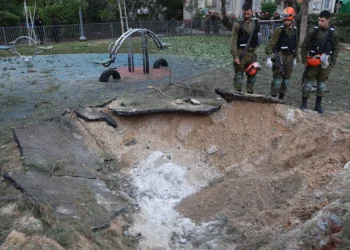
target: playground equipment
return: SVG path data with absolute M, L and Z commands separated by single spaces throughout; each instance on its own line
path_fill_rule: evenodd
M 149 60 L 148 43 L 148 39 L 151 38 L 159 49 L 163 49 L 171 45 L 170 44 L 162 42 L 156 34 L 149 30 L 144 28 L 139 28 L 135 29 L 129 28 L 128 24 L 125 3 L 124 1 L 124 15 L 120 4 L 120 0 L 118 0 L 119 10 L 120 10 L 122 35 L 117 39 L 115 43 L 111 43 L 108 47 L 108 51 L 111 58 L 106 61 L 100 62 L 103 66 L 108 67 L 113 63 L 115 63 L 116 58 L 121 47 L 124 42 L 127 41 L 128 53 L 128 68 L 129 72 L 134 72 L 134 56 L 132 42 L 132 36 L 137 33 L 141 34 L 142 48 L 143 74 L 149 74 Z M 101 74 L 100 81 L 104 82 L 108 81 L 108 80 L 111 75 L 115 79 L 120 79 L 120 74 L 117 72 L 116 74 L 116 68 L 112 69 L 114 70 L 109 69 L 105 71 Z M 159 68 L 161 64 L 163 66 L 168 66 L 168 63 L 163 58 L 162 61 L 154 64 Z M 123 20 L 125 20 L 127 30 L 128 31 L 124 32 L 124 24 Z
M 11 41 L 11 46 L 0 46 L 0 50 L 5 50 L 10 52 L 16 54 L 25 61 L 29 63 L 36 54 L 42 53 L 47 50 L 53 49 L 53 46 L 37 46 L 40 42 L 36 41 L 36 36 L 34 26 L 34 16 L 36 9 L 36 0 L 34 2 L 34 8 L 32 13 L 29 8 L 31 7 L 27 6 L 26 0 L 24 0 L 24 9 L 26 20 L 26 24 L 28 35 L 26 36 L 21 36 L 17 38 L 12 42 Z
M 29 63 L 35 55 L 42 53 L 46 50 L 49 50 L 53 48 L 53 46 L 38 46 L 38 42 L 37 42 L 32 38 L 28 36 L 21 36 L 17 38 L 12 42 L 9 44 L 13 44 L 10 46 L 0 46 L 0 50 L 5 50 L 17 55 L 21 58 L 25 60 L 24 61 Z

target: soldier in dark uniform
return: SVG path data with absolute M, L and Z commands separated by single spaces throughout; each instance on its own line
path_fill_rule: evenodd
M 318 23 L 319 25 L 309 30 L 301 46 L 301 58 L 306 68 L 306 77 L 302 91 L 302 104 L 299 108 L 303 110 L 307 108 L 307 101 L 312 89 L 312 82 L 317 80 L 316 101 L 315 108 L 313 109 L 319 113 L 323 113 L 323 110 L 321 106 L 322 98 L 326 90 L 326 81 L 327 81 L 332 68 L 335 65 L 340 49 L 339 33 L 330 23 L 330 11 L 324 10 L 319 14 Z
M 282 17 L 284 22 L 282 26 L 278 27 L 274 30 L 272 35 L 266 47 L 265 48 L 265 52 L 267 56 L 267 60 L 266 65 L 270 68 L 272 68 L 273 74 L 273 80 L 271 86 L 271 95 L 278 98 L 283 100 L 285 94 L 290 83 L 290 79 L 293 69 L 297 62 L 298 53 L 297 36 L 297 31 L 296 27 L 293 27 L 293 21 L 296 15 L 294 8 L 288 6 L 283 12 Z M 281 62 L 277 62 L 275 57 L 274 63 L 272 62 L 273 54 L 274 52 L 278 53 Z M 283 67 L 284 77 L 282 77 L 282 73 L 280 67 Z
M 209 34 L 210 32 L 210 23 L 211 19 L 210 12 L 208 12 L 207 16 L 206 14 L 205 23 L 205 34 Z
M 35 31 L 38 37 L 40 44 L 41 44 L 45 43 L 43 42 L 44 38 L 44 34 L 43 25 L 41 20 L 38 13 L 37 15 L 36 13 L 34 21 L 35 28 Z
M 234 90 L 238 91 L 242 91 L 242 85 L 245 71 L 252 63 L 256 61 L 257 57 L 255 52 L 259 45 L 258 38 L 259 26 L 260 24 L 259 19 L 253 18 L 253 12 L 251 6 L 248 2 L 245 2 L 242 7 L 243 20 L 240 20 L 234 23 L 232 30 L 231 50 L 231 54 L 233 58 L 234 62 L 235 73 L 234 82 Z M 251 75 L 247 73 L 247 93 L 254 93 L 254 85 L 256 81 L 256 75 Z M 245 54 L 243 54 L 245 48 L 251 35 L 252 35 L 251 41 L 247 49 Z

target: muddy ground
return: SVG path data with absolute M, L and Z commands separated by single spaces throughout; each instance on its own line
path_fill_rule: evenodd
M 349 49 L 345 47 L 328 83 L 329 91 L 324 99 L 324 107 L 328 112 L 322 116 L 312 111 L 301 112 L 297 108 L 300 102 L 300 78 L 303 68 L 297 64 L 286 98 L 287 105 L 238 102 L 226 103 L 214 93 L 215 88 L 232 88 L 233 73 L 231 69 L 204 67 L 200 60 L 189 60 L 201 69 L 190 68 L 190 73 L 184 78 L 180 71 L 177 77 L 145 83 L 139 88 L 135 82 L 116 83 L 112 81 L 105 85 L 91 79 L 85 80 L 80 73 L 78 80 L 53 77 L 46 71 L 32 72 L 31 78 L 16 84 L 16 74 L 25 75 L 29 68 L 22 65 L 2 72 L 1 87 L 1 138 L 0 161 L 1 174 L 23 170 L 21 157 L 12 136 L 11 128 L 36 124 L 43 120 L 61 115 L 66 108 L 73 110 L 81 106 L 103 104 L 99 109 L 111 114 L 118 124 L 116 130 L 102 122 L 85 122 L 71 113 L 67 115 L 70 119 L 79 120 L 81 133 L 93 143 L 109 154 L 112 161 L 98 175 L 112 191 L 126 193 L 132 200 L 128 212 L 112 220 L 111 228 L 93 233 L 64 221 L 46 225 L 42 214 L 23 205 L 23 201 L 0 200 L 1 208 L 0 239 L 2 244 L 12 229 L 26 234 L 17 237 L 39 245 L 51 244 L 61 249 L 45 237 L 37 242 L 33 235 L 44 235 L 60 243 L 65 248 L 82 249 L 348 249 L 350 224 L 348 215 L 349 209 L 350 173 L 346 163 L 350 161 L 350 101 L 350 60 Z M 189 97 L 195 98 L 205 104 L 222 105 L 221 110 L 211 115 L 175 114 L 159 114 L 125 117 L 116 116 L 109 108 L 121 105 L 135 107 L 149 105 L 157 107 L 157 103 L 173 105 L 176 99 Z M 263 65 L 256 88 L 257 93 L 269 94 L 270 71 Z M 2 179 L 0 197 L 18 196 L 20 192 Z M 73 90 L 65 91 L 70 80 L 87 87 L 76 94 Z M 42 227 L 23 226 L 23 218 L 29 218 L 36 224 L 45 223 Z M 9 247 L 14 236 L 8 238 L 3 248 Z M 94 92 L 89 93 L 89 88 L 98 89 Z M 314 100 L 312 95 L 310 102 L 312 108 Z M 148 88 L 149 84 L 157 88 Z M 111 103 L 105 101 L 114 99 Z

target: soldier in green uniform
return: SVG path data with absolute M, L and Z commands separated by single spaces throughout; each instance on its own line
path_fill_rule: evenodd
M 231 48 L 231 52 L 234 62 L 235 75 L 234 80 L 234 90 L 238 91 L 242 91 L 242 86 L 244 75 L 245 70 L 254 62 L 256 62 L 257 58 L 255 51 L 259 45 L 259 39 L 258 35 L 259 29 L 259 19 L 253 17 L 253 12 L 251 6 L 248 2 L 245 2 L 242 7 L 243 16 L 243 20 L 235 22 L 232 31 Z M 253 75 L 246 73 L 247 77 L 247 93 L 254 94 L 254 85 L 256 81 L 256 75 Z M 249 39 L 250 41 L 249 45 L 248 43 Z
M 306 77 L 302 91 L 302 104 L 299 108 L 303 110 L 307 108 L 307 101 L 312 89 L 312 82 L 317 80 L 316 102 L 314 110 L 321 114 L 323 110 L 321 106 L 322 98 L 326 90 L 326 81 L 327 81 L 332 68 L 335 64 L 340 50 L 339 33 L 330 23 L 330 11 L 324 10 L 319 14 L 318 23 L 319 25 L 309 30 L 301 46 L 301 58 L 306 68 Z
M 283 25 L 275 29 L 265 49 L 267 57 L 266 65 L 270 68 L 272 68 L 273 74 L 273 80 L 271 86 L 271 96 L 280 98 L 282 101 L 289 86 L 291 74 L 293 69 L 297 62 L 298 53 L 297 36 L 297 31 L 296 27 L 293 27 L 293 21 L 296 15 L 294 8 L 290 7 L 286 7 L 281 15 L 283 21 Z M 273 58 L 273 53 L 278 53 L 279 58 Z M 274 60 L 274 63 L 271 61 Z

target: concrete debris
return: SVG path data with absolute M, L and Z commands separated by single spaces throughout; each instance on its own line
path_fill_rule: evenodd
M 191 98 L 190 101 L 193 105 L 200 105 L 201 103 L 201 102 L 193 98 Z

